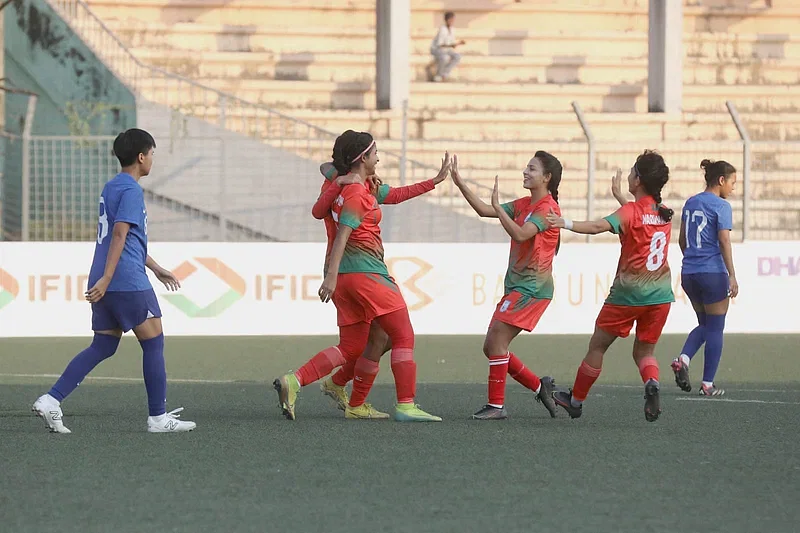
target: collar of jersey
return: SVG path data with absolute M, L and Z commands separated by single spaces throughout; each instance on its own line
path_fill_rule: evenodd
M 119 178 L 125 179 L 131 181 L 129 182 L 137 183 L 135 179 L 129 174 L 124 172 L 120 172 L 117 176 Z

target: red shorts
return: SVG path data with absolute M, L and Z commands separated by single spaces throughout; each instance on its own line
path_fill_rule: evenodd
M 338 275 L 336 288 L 333 295 L 333 302 L 337 309 L 337 323 L 340 327 L 362 322 L 371 323 L 374 318 L 385 315 L 406 307 L 406 303 L 399 288 L 393 281 L 379 274 L 371 273 L 346 273 Z
M 551 300 L 549 299 L 539 299 L 523 295 L 515 290 L 501 298 L 491 319 L 490 325 L 496 321 L 520 328 L 529 332 L 533 330 L 543 315 Z
M 621 338 L 627 337 L 632 329 L 635 321 L 636 325 L 636 337 L 639 341 L 651 344 L 656 344 L 660 337 L 668 316 L 671 307 L 670 303 L 642 306 L 626 306 L 605 303 L 596 320 L 596 326 L 606 332 Z

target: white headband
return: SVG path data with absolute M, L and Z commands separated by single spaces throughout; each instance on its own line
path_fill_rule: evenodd
M 351 165 L 357 161 L 371 150 L 371 149 L 375 144 L 375 140 L 373 140 L 366 149 L 357 156 L 351 161 Z

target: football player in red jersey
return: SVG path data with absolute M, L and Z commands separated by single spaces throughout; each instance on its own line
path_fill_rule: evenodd
M 564 408 L 573 419 L 582 415 L 582 404 L 601 371 L 604 354 L 617 337 L 628 337 L 635 323 L 636 329 L 633 357 L 645 385 L 645 419 L 654 422 L 661 412 L 660 403 L 659 367 L 653 354 L 668 316 L 674 298 L 668 261 L 668 250 L 671 234 L 673 210 L 662 204 L 661 192 L 669 179 L 669 169 L 660 154 L 647 150 L 638 157 L 628 176 L 628 189 L 636 201 L 626 203 L 612 214 L 600 220 L 574 222 L 554 212 L 546 216 L 549 225 L 582 234 L 616 233 L 620 238 L 621 250 L 616 276 L 604 305 L 597 318 L 594 332 L 570 393 L 562 391 L 554 393 L 555 402 Z

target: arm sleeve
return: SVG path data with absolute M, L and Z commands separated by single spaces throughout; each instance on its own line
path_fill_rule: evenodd
M 724 202 L 718 211 L 718 230 L 733 230 L 732 211 L 731 205 L 728 202 Z
M 604 218 L 612 226 L 612 233 L 619 235 L 624 233 L 629 229 L 631 220 L 631 213 L 633 208 L 633 204 L 629 202 L 629 203 L 619 208 L 618 210 Z
M 540 232 L 542 232 L 548 229 L 547 224 L 545 220 L 544 215 L 538 212 L 534 212 L 529 216 L 525 222 L 529 222 L 533 224 L 537 227 Z
M 513 219 L 515 218 L 515 202 L 510 202 L 502 204 L 501 203 L 501 207 L 506 213 L 507 215 Z
M 432 178 L 430 180 L 407 186 L 393 188 L 383 184 L 378 190 L 378 204 L 398 204 L 414 198 L 431 191 L 435 188 Z
M 334 182 L 331 182 L 322 192 L 312 208 L 312 215 L 317 219 L 322 219 L 327 215 L 330 210 L 331 206 L 341 191 L 341 187 Z
M 375 200 L 373 196 L 365 190 L 347 196 L 344 201 L 339 219 L 339 223 L 350 227 L 355 230 L 360 226 L 364 218 L 370 210 Z
M 140 224 L 143 217 L 143 193 L 132 188 L 126 190 L 122 193 L 116 215 L 114 218 L 115 222 L 126 222 L 136 227 Z

